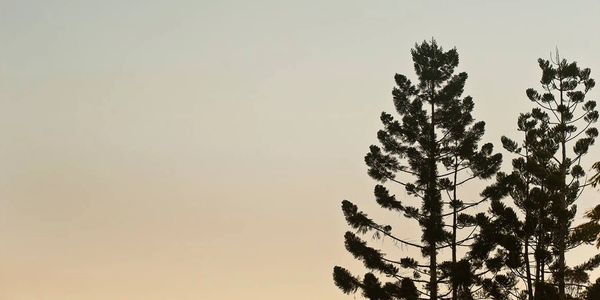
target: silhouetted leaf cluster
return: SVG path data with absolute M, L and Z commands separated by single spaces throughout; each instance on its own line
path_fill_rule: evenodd
M 594 243 L 600 247 L 600 204 L 586 214 L 588 221 L 573 227 L 577 209 L 576 202 L 586 185 L 586 173 L 582 161 L 598 135 L 598 130 L 591 125 L 599 119 L 595 101 L 586 100 L 588 92 L 596 85 L 589 68 L 583 68 L 558 56 L 550 60 L 539 59 L 542 90 L 527 89 L 525 95 L 535 106 L 531 111 L 518 115 L 516 130 L 522 137 L 520 143 L 503 135 L 500 141 L 504 149 L 513 155 L 511 172 L 498 172 L 502 161 L 501 154 L 494 154 L 492 143 L 480 144 L 486 124 L 473 118 L 474 100 L 469 96 L 462 96 L 467 78 L 466 72 L 454 73 L 459 61 L 456 49 L 445 51 L 433 40 L 417 44 L 411 52 L 418 81 L 414 83 L 404 75 L 396 74 L 392 95 L 397 117 L 383 111 L 380 117 L 383 127 L 377 134 L 380 145 L 371 145 L 365 159 L 369 175 L 378 182 L 374 189 L 375 202 L 381 207 L 418 223 L 421 230 L 420 242 L 416 242 L 403 231 L 393 232 L 392 227 L 375 221 L 348 200 L 342 201 L 342 210 L 347 222 L 355 231 L 345 233 L 345 248 L 369 270 L 361 279 L 344 268 L 335 266 L 333 274 L 335 284 L 346 294 L 359 292 L 368 299 L 522 299 L 533 300 L 600 299 L 600 279 L 590 283 L 590 272 L 600 267 L 600 253 L 577 265 L 568 264 L 564 255 L 575 248 Z M 368 233 L 375 239 L 386 238 L 420 250 L 422 257 L 408 257 L 392 259 L 385 253 L 368 245 L 360 236 Z M 479 197 L 465 200 L 458 197 L 458 191 L 470 180 L 493 178 L 495 174 L 495 181 L 483 190 Z M 589 184 L 596 186 L 600 181 L 600 161 L 592 165 L 596 172 Z M 391 191 L 392 186 L 401 186 L 408 197 L 402 200 Z M 474 214 L 471 209 L 483 203 L 490 203 L 487 211 Z M 441 253 L 449 253 L 450 260 L 441 261 Z M 459 253 L 458 246 L 468 250 Z

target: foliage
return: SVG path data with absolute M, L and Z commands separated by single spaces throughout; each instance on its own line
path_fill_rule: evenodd
M 483 200 L 465 202 L 457 197 L 457 189 L 473 179 L 488 178 L 495 174 L 501 164 L 501 154 L 493 154 L 493 144 L 478 145 L 484 133 L 485 122 L 475 122 L 471 113 L 474 107 L 474 101 L 470 96 L 462 97 L 467 73 L 454 73 L 459 61 L 457 50 L 445 51 L 433 40 L 419 44 L 411 51 L 418 82 L 414 84 L 404 75 L 395 74 L 396 85 L 392 93 L 398 119 L 384 111 L 380 117 L 384 128 L 377 133 L 381 146 L 372 145 L 365 158 L 369 175 L 379 182 L 374 189 L 375 200 L 382 208 L 401 213 L 405 218 L 415 220 L 421 228 L 421 243 L 412 242 L 393 233 L 391 226 L 378 223 L 369 217 L 354 204 L 346 200 L 342 201 L 342 209 L 347 222 L 359 234 L 373 233 L 376 238 L 388 238 L 421 250 L 422 258 L 405 258 L 395 261 L 387 258 L 383 252 L 370 247 L 355 233 L 347 232 L 345 236 L 346 249 L 365 264 L 365 268 L 396 281 L 382 284 L 374 273 L 369 272 L 361 279 L 352 275 L 345 268 L 334 267 L 334 280 L 343 292 L 350 293 L 361 290 L 364 296 L 370 299 L 409 299 L 418 294 L 422 298 L 436 299 L 452 292 L 452 299 L 472 299 L 472 288 L 483 284 L 475 273 L 482 265 L 472 265 L 469 259 L 457 257 L 457 246 L 466 244 L 473 236 L 458 239 L 458 232 L 462 229 L 474 232 L 474 216 L 469 215 L 466 210 L 479 204 Z M 402 186 L 406 194 L 421 205 L 415 206 L 400 200 L 386 186 L 386 182 Z M 450 252 L 451 261 L 440 261 L 439 256 L 440 251 Z
M 516 156 L 512 163 L 513 170 L 511 174 L 498 173 L 496 182 L 483 193 L 493 198 L 488 216 L 483 214 L 477 217 L 482 228 L 472 248 L 472 255 L 487 262 L 499 262 L 498 267 L 510 270 L 511 276 L 523 283 L 524 289 L 519 292 L 516 280 L 512 295 L 524 294 L 529 299 L 565 299 L 580 298 L 582 291 L 580 287 L 589 283 L 589 271 L 600 265 L 600 259 L 593 258 L 580 266 L 568 267 L 565 257 L 566 252 L 595 240 L 600 228 L 596 220 L 573 228 L 572 224 L 577 210 L 576 202 L 583 190 L 585 172 L 580 160 L 588 151 L 598 134 L 597 129 L 590 126 L 598 120 L 595 101 L 585 101 L 587 93 L 596 85 L 590 77 L 590 69 L 580 69 L 575 62 L 568 62 L 557 55 L 555 61 L 538 60 L 542 73 L 541 83 L 544 93 L 529 88 L 525 95 L 538 106 L 529 113 L 521 114 L 517 123 L 518 132 L 522 132 L 524 138 L 521 144 L 505 137 L 501 138 L 504 148 Z M 512 200 L 511 206 L 505 205 L 501 200 L 507 196 Z

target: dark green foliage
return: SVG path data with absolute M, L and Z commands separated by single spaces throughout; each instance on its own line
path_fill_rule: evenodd
M 600 279 L 597 279 L 595 283 L 588 287 L 586 291 L 586 295 L 585 299 L 588 300 L 593 300 L 600 299 Z
M 392 264 L 384 261 L 382 253 L 379 251 L 367 246 L 366 242 L 362 241 L 359 237 L 354 234 L 350 232 L 346 232 L 345 237 L 345 245 L 347 250 L 356 258 L 363 261 L 365 266 L 370 269 L 379 271 L 382 273 L 389 275 L 393 275 L 398 273 L 398 269 Z
M 366 298 L 376 300 L 390 300 L 394 299 L 405 300 L 414 300 L 418 299 L 418 292 L 412 280 L 408 279 L 402 279 L 395 283 L 386 283 L 382 286 L 378 279 L 371 273 L 366 273 L 362 281 L 351 275 L 345 268 L 334 266 L 333 276 L 335 284 L 346 294 L 354 293 L 360 288 Z
M 412 52 L 418 82 L 414 84 L 404 75 L 395 74 L 396 87 L 391 91 L 398 118 L 384 112 L 380 118 L 384 128 L 376 134 L 381 145 L 372 145 L 365 158 L 369 175 L 380 183 L 374 187 L 375 200 L 382 208 L 417 222 L 421 229 L 421 242 L 413 242 L 395 235 L 391 226 L 376 222 L 346 199 L 341 204 L 347 223 L 356 231 L 345 234 L 345 248 L 369 270 L 361 280 L 342 267 L 334 267 L 334 283 L 346 294 L 359 292 L 368 299 L 515 299 L 539 300 L 600 299 L 600 281 L 590 285 L 590 272 L 600 267 L 600 253 L 577 266 L 567 265 L 565 253 L 584 244 L 596 243 L 600 247 L 600 205 L 585 214 L 589 221 L 578 226 L 572 226 L 577 210 L 576 202 L 585 186 L 586 173 L 582 161 L 598 135 L 598 130 L 590 125 L 599 120 L 595 102 L 586 100 L 587 93 L 596 85 L 589 71 L 556 56 L 556 61 L 540 60 L 542 92 L 532 89 L 526 89 L 526 97 L 538 106 L 518 117 L 517 130 L 523 136 L 520 143 L 503 136 L 501 140 L 504 149 L 515 155 L 510 173 L 497 172 L 501 162 L 501 154 L 493 154 L 492 144 L 478 145 L 484 133 L 484 123 L 475 121 L 471 114 L 474 104 L 472 97 L 462 97 L 467 73 L 453 73 L 458 64 L 458 55 L 455 49 L 446 52 L 433 41 L 416 45 Z M 359 235 L 369 233 L 376 239 L 385 238 L 419 249 L 423 257 L 386 258 L 386 253 L 371 247 Z M 496 174 L 496 181 L 481 193 L 481 198 L 464 201 L 456 196 L 458 189 L 469 180 L 490 178 Z M 490 207 L 488 213 L 469 214 L 468 209 L 481 203 L 489 199 Z M 409 198 L 400 200 L 387 185 L 400 185 Z M 596 171 L 590 182 L 594 186 L 600 182 L 600 161 L 592 166 Z M 466 256 L 458 257 L 457 247 L 471 244 Z M 450 260 L 440 261 L 441 252 L 449 252 Z M 466 238 L 459 239 L 457 233 L 463 229 L 469 233 Z
M 477 222 L 481 228 L 470 254 L 475 258 L 485 261 L 495 271 L 506 270 L 522 278 L 522 286 L 516 287 L 526 299 L 574 299 L 580 296 L 580 286 L 589 283 L 588 272 L 600 264 L 600 258 L 594 258 L 579 266 L 569 267 L 564 259 L 566 252 L 583 244 L 593 242 L 600 231 L 599 222 L 592 222 L 573 228 L 572 224 L 576 211 L 576 202 L 583 188 L 581 181 L 586 174 L 580 162 L 598 135 L 597 129 L 590 127 L 598 118 L 595 102 L 585 100 L 587 92 L 595 85 L 588 69 L 580 69 L 575 62 L 570 63 L 557 57 L 555 62 L 539 59 L 539 65 L 542 70 L 541 82 L 544 92 L 539 92 L 531 88 L 526 91 L 527 98 L 538 105 L 530 113 L 520 114 L 517 123 L 517 130 L 523 134 L 523 143 L 518 143 L 506 137 L 501 138 L 504 148 L 516 156 L 512 162 L 513 171 L 509 174 L 498 173 L 496 183 L 486 189 L 484 195 L 493 199 L 489 216 L 478 216 Z M 512 200 L 510 206 L 502 203 L 506 196 Z
M 379 224 L 358 210 L 357 206 L 346 200 L 341 204 L 347 223 L 361 235 L 371 231 L 376 239 L 385 237 L 421 250 L 423 258 L 404 258 L 398 261 L 387 259 L 385 254 L 369 246 L 354 233 L 345 233 L 346 248 L 356 258 L 362 261 L 367 269 L 397 281 L 384 283 L 373 273 L 367 273 L 361 281 L 342 268 L 334 268 L 335 283 L 346 293 L 361 290 L 365 298 L 374 299 L 416 299 L 418 294 L 421 298 L 438 299 L 448 293 L 452 294 L 452 299 L 472 299 L 472 289 L 483 284 L 475 272 L 483 266 L 457 256 L 457 248 L 470 240 L 470 235 L 459 240 L 458 231 L 463 229 L 473 232 L 477 220 L 465 211 L 486 199 L 472 199 L 466 202 L 458 198 L 457 191 L 463 184 L 474 179 L 489 178 L 497 172 L 501 162 L 501 154 L 493 154 L 493 146 L 489 144 L 478 145 L 484 133 L 485 124 L 474 120 L 471 113 L 475 104 L 471 97 L 462 95 L 467 78 L 467 73 L 454 73 L 459 61 L 456 49 L 445 51 L 434 41 L 419 44 L 411 51 L 418 82 L 412 83 L 405 75 L 395 74 L 395 86 L 392 93 L 397 116 L 383 112 L 380 118 L 384 128 L 376 134 L 381 145 L 371 145 L 365 158 L 369 175 L 380 183 L 374 189 L 375 200 L 381 207 L 416 221 L 421 229 L 421 243 L 410 242 L 393 234 L 391 226 Z M 399 185 L 412 198 L 399 200 L 385 184 Z M 441 261 L 438 256 L 441 250 L 451 254 L 451 261 Z
M 573 232 L 571 237 L 573 240 L 573 242 L 579 241 L 583 241 L 588 242 L 596 241 L 596 247 L 600 247 L 600 204 L 591 210 L 586 213 L 586 217 L 590 220 L 587 222 L 582 224 L 575 228 Z M 590 182 L 593 186 L 597 186 L 600 171 L 597 171 L 598 173 L 593 176 Z M 596 162 L 593 167 L 595 170 L 600 170 L 600 162 Z
M 349 294 L 354 292 L 358 289 L 361 284 L 360 280 L 352 276 L 349 271 L 341 267 L 335 266 L 333 274 L 334 282 L 344 293 Z

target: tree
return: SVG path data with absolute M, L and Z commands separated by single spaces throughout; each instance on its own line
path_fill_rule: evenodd
M 592 209 L 587 212 L 585 216 L 589 219 L 589 221 L 580 225 L 576 228 L 581 234 L 586 236 L 590 239 L 594 239 L 596 242 L 596 247 L 600 249 L 600 205 L 597 205 Z M 592 169 L 596 172 L 590 179 L 589 182 L 593 187 L 597 187 L 600 182 L 600 161 L 596 162 L 592 165 Z M 600 281 L 596 284 L 600 285 Z
M 365 158 L 369 175 L 380 183 L 375 186 L 374 192 L 377 203 L 385 209 L 402 213 L 404 217 L 417 221 L 421 229 L 421 243 L 411 242 L 392 233 L 392 227 L 372 220 L 354 204 L 346 200 L 342 201 L 342 210 L 349 225 L 361 234 L 373 232 L 376 238 L 386 237 L 403 244 L 419 249 L 427 262 L 423 263 L 411 256 L 398 260 L 388 259 L 383 252 L 370 247 L 355 233 L 347 232 L 345 236 L 346 249 L 356 258 L 363 261 L 365 267 L 395 280 L 384 284 L 370 271 L 361 280 L 342 267 L 334 267 L 334 282 L 344 293 L 351 293 L 360 289 L 365 297 L 372 299 L 414 299 L 418 296 L 436 300 L 452 293 L 452 299 L 472 299 L 470 288 L 478 282 L 474 272 L 476 268 L 467 260 L 458 258 L 457 246 L 462 245 L 472 237 L 458 238 L 458 231 L 473 225 L 473 218 L 464 211 L 484 201 L 480 199 L 464 203 L 458 196 L 458 188 L 474 179 L 492 177 L 498 169 L 501 162 L 501 154 L 493 154 L 493 144 L 478 145 L 485 128 L 484 122 L 475 122 L 471 114 L 474 106 L 473 99 L 462 95 L 467 77 L 466 73 L 453 74 L 459 61 L 456 49 L 445 51 L 433 40 L 416 45 L 411 52 L 418 83 L 414 85 L 405 75 L 395 74 L 396 87 L 392 91 L 395 108 L 401 120 L 397 120 L 390 114 L 383 112 L 380 117 L 384 127 L 377 135 L 382 147 L 373 144 Z M 395 197 L 383 183 L 391 183 L 402 186 L 407 194 L 421 203 L 420 208 L 408 205 Z M 439 251 L 451 251 L 451 261 L 443 262 L 439 260 Z M 406 275 L 400 274 L 400 268 L 413 273 Z M 426 276 L 429 280 L 423 280 L 420 276 Z
M 591 300 L 600 299 L 600 280 L 599 278 L 596 282 L 587 289 L 586 294 L 585 300 Z
M 535 108 L 531 113 L 521 114 L 518 119 L 518 131 L 523 132 L 524 139 L 521 145 L 505 137 L 501 137 L 504 149 L 518 156 L 512 160 L 513 171 L 509 175 L 500 171 L 497 175 L 497 182 L 484 190 L 484 196 L 491 198 L 490 215 L 479 213 L 476 219 L 481 229 L 472 246 L 470 254 L 475 259 L 483 261 L 493 273 L 493 279 L 488 280 L 490 288 L 496 292 L 492 295 L 494 299 L 506 299 L 523 295 L 529 300 L 548 298 L 552 287 L 547 286 L 545 276 L 546 270 L 552 259 L 549 249 L 552 227 L 555 223 L 549 214 L 551 207 L 549 200 L 553 195 L 548 188 L 548 179 L 553 171 L 551 161 L 554 152 L 547 149 L 554 149 L 552 140 L 548 135 L 548 115 Z M 513 201 L 512 206 L 508 206 L 500 200 L 509 195 Z M 516 288 L 518 280 L 522 280 L 525 290 L 520 292 Z M 509 270 L 505 273 L 500 273 L 505 269 Z
M 599 227 L 592 225 L 573 227 L 572 223 L 576 212 L 576 203 L 586 183 L 580 181 L 586 174 L 580 162 L 598 135 L 598 130 L 590 125 L 598 120 L 595 101 L 585 101 L 585 97 L 596 83 L 589 77 L 590 69 L 580 69 L 575 62 L 568 62 L 557 55 L 554 61 L 538 59 L 542 74 L 541 82 L 544 93 L 529 88 L 526 93 L 528 98 L 537 105 L 532 111 L 519 117 L 518 128 L 526 135 L 522 146 L 504 136 L 502 140 L 504 148 L 519 156 L 513 160 L 513 172 L 509 174 L 499 173 L 497 183 L 486 190 L 487 194 L 496 198 L 491 201 L 490 217 L 481 215 L 479 219 L 482 229 L 474 244 L 473 252 L 476 257 L 490 257 L 490 253 L 495 253 L 488 262 L 495 260 L 501 262 L 499 266 L 511 270 L 515 277 L 524 281 L 527 299 L 567 299 L 581 293 L 579 286 L 590 281 L 588 272 L 599 265 L 600 257 L 595 257 L 581 265 L 569 268 L 564 255 L 569 251 L 593 240 L 592 235 Z M 510 196 L 518 213 L 499 200 L 506 195 Z M 551 278 L 545 279 L 545 273 L 551 273 Z M 533 260 L 534 266 L 529 265 Z

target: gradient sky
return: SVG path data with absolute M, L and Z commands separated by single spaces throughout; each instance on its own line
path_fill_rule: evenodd
M 558 46 L 562 55 L 591 68 L 593 77 L 600 81 L 600 3 L 596 1 L 268 1 L 12 1 L 0 0 L 0 300 L 195 300 L 348 299 L 331 282 L 332 265 L 341 264 L 360 274 L 358 265 L 343 248 L 343 234 L 347 230 L 340 209 L 341 199 L 350 199 L 375 216 L 380 214 L 373 204 L 373 181 L 367 177 L 363 157 L 380 127 L 378 117 L 382 110 L 392 111 L 391 92 L 395 72 L 413 76 L 410 48 L 416 43 L 434 36 L 444 48 L 457 47 L 461 58 L 460 70 L 468 71 L 467 93 L 475 97 L 477 119 L 487 121 L 486 139 L 498 145 L 500 135 L 513 136 L 517 114 L 531 108 L 523 91 L 540 83 L 536 58 L 547 57 Z M 587 190 L 580 207 L 589 207 L 598 202 L 598 191 Z M 586 162 L 600 160 L 600 147 L 594 148 Z M 409 229 L 405 235 L 418 239 Z M 404 257 L 403 248 L 394 250 Z M 590 96 L 600 95 L 598 87 Z

